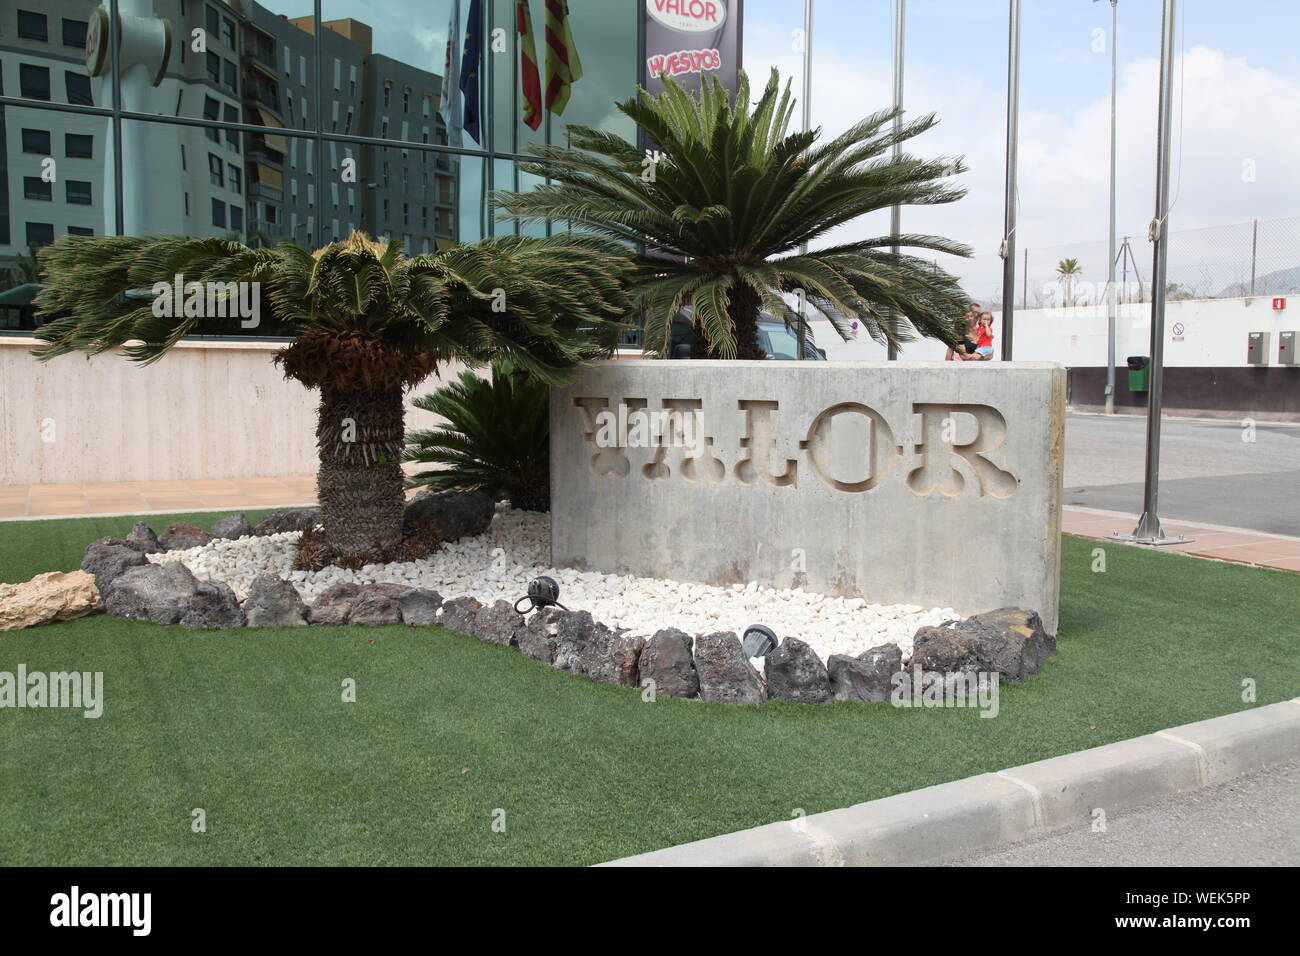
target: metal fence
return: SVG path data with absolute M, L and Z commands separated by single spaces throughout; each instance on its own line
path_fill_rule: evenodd
M 1227 298 L 1254 295 L 1300 294 L 1300 216 L 1170 232 L 1167 296 L 1170 300 Z M 1070 305 L 1088 305 L 1106 301 L 1108 240 L 1100 240 L 1018 250 L 1016 304 L 1019 309 Z M 1149 302 L 1151 293 L 1151 246 L 1145 235 L 1117 237 L 1116 280 L 1120 302 Z M 1001 307 L 1001 260 L 995 255 L 978 255 L 957 269 L 967 277 L 967 290 L 986 307 Z

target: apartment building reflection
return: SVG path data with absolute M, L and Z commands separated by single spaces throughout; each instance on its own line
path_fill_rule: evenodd
M 255 126 L 259 131 L 146 122 L 144 156 L 123 158 L 142 166 L 150 187 L 142 220 L 148 232 L 207 236 L 236 234 L 252 244 L 289 239 L 308 245 L 343 237 L 355 229 L 400 239 L 413 255 L 457 239 L 457 158 L 426 148 L 448 142 L 438 109 L 442 78 L 429 70 L 373 51 L 372 27 L 352 18 L 321 23 L 319 88 L 317 84 L 315 21 L 309 9 L 300 18 L 278 13 L 250 0 L 153 0 L 154 15 L 172 22 L 173 44 L 165 76 L 140 112 Z M 112 230 L 112 158 L 107 155 L 109 118 L 48 108 L 43 104 L 110 105 L 111 77 L 87 77 L 84 48 L 94 0 L 0 0 L 0 94 L 32 100 L 32 104 L 0 106 L 0 269 L 65 233 L 98 234 Z M 392 141 L 391 147 L 346 141 L 352 136 Z

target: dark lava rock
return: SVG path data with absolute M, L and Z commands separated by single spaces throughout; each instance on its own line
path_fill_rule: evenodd
M 211 541 L 213 537 L 207 531 L 195 525 L 182 522 L 169 525 L 158 538 L 160 547 L 165 551 L 184 550 L 201 546 Z
M 354 602 L 362 590 L 362 586 L 353 582 L 342 582 L 331 586 L 320 594 L 308 609 L 307 619 L 311 625 L 337 626 L 346 624 Z
M 287 509 L 274 511 L 263 518 L 253 527 L 251 533 L 258 536 L 307 530 L 316 526 L 320 521 L 320 509 Z
M 132 529 L 125 539 L 125 543 L 131 547 L 145 554 L 158 553 L 163 551 L 158 538 L 152 528 L 146 522 L 140 521 L 134 524 Z
M 400 600 L 401 596 L 410 589 L 407 585 L 384 583 L 369 583 L 362 586 L 354 600 L 346 622 L 350 625 L 376 626 L 402 623 Z
M 216 539 L 236 539 L 253 534 L 253 530 L 246 516 L 241 513 L 226 516 L 215 523 L 212 528 L 212 536 Z
M 218 581 L 201 581 L 190 599 L 186 610 L 179 622 L 182 626 L 207 629 L 227 629 L 243 627 L 245 623 L 245 615 L 232 589 L 226 583 Z
M 190 601 L 198 591 L 200 583 L 184 565 L 178 562 L 168 562 L 161 564 L 147 563 L 127 570 L 113 581 L 104 597 L 105 612 L 111 616 L 137 620 L 146 620 L 159 624 L 177 624 L 190 608 Z
M 647 682 L 652 681 L 655 693 L 684 698 L 693 698 L 699 693 L 700 683 L 692 655 L 693 637 L 677 629 L 670 628 L 657 631 L 649 640 L 640 655 L 638 665 L 640 686 L 647 686 Z
M 554 606 L 535 611 L 527 620 L 526 624 L 518 630 L 516 639 L 522 655 L 531 659 L 541 661 L 549 665 L 553 663 L 556 649 L 556 635 L 560 618 L 568 613 Z
M 476 612 L 470 631 L 472 635 L 486 641 L 510 647 L 516 642 L 516 631 L 524 625 L 523 615 L 515 611 L 511 603 L 503 599 L 499 599 L 489 606 L 483 606 Z
M 404 523 L 408 530 L 417 528 L 426 522 L 436 529 L 439 542 L 449 542 L 482 534 L 490 525 L 495 513 L 495 503 L 491 495 L 482 491 L 421 491 L 406 504 Z
M 830 683 L 826 666 L 808 644 L 794 637 L 786 637 L 777 648 L 769 653 L 765 660 L 768 699 L 780 699 L 803 703 L 825 703 L 832 699 Z
M 479 611 L 483 606 L 480 602 L 471 597 L 462 597 L 443 602 L 438 619 L 438 624 L 447 629 L 458 633 L 472 635 L 475 622 Z
M 307 608 L 295 587 L 290 582 L 266 572 L 256 578 L 250 588 L 244 603 L 244 611 L 248 626 L 306 626 Z
M 438 592 L 423 588 L 409 588 L 398 598 L 403 623 L 414 626 L 430 626 L 437 624 L 437 613 L 442 604 L 442 597 Z
M 868 649 L 856 657 L 845 655 L 832 655 L 828 662 L 828 674 L 834 699 L 878 702 L 888 700 L 893 686 L 894 675 L 901 671 L 902 657 L 900 647 L 891 643 Z
M 114 580 L 130 568 L 146 565 L 148 562 L 143 553 L 120 539 L 105 538 L 94 542 L 87 546 L 80 566 L 81 570 L 94 575 L 97 587 L 101 594 L 105 593 Z
M 760 706 L 767 698 L 763 681 L 746 656 L 739 638 L 732 632 L 717 632 L 698 637 L 695 642 L 694 659 L 699 678 L 701 699 L 713 702 Z

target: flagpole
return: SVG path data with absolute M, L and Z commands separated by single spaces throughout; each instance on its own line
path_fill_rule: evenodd
M 811 128 L 811 104 L 812 64 L 811 51 L 813 20 L 813 0 L 804 0 L 804 19 L 803 84 L 801 109 L 802 115 L 802 129 L 806 134 Z M 803 360 L 806 346 L 807 322 L 806 295 L 800 298 L 800 322 L 797 332 L 796 360 Z M 809 245 L 805 242 L 800 245 L 800 255 L 806 255 Z
M 1158 516 L 1158 494 L 1162 401 L 1164 327 L 1167 273 L 1170 156 L 1175 23 L 1177 14 L 1176 0 L 1163 0 L 1161 59 L 1157 136 L 1156 198 L 1155 214 L 1148 231 L 1154 244 L 1150 336 L 1150 370 L 1144 498 L 1144 511 L 1133 534 L 1115 537 L 1141 544 L 1164 545 L 1187 542 L 1187 538 L 1166 536 Z
M 1020 59 L 1020 24 L 1021 0 L 1009 0 L 1008 74 L 1004 231 L 1000 252 L 1003 259 L 1002 320 L 1002 340 L 1001 355 L 1003 362 L 1012 360 L 1015 274 L 1015 249 L 1017 174 L 1018 113 Z
M 894 0 L 893 90 L 893 107 L 897 112 L 893 121 L 893 131 L 896 137 L 901 129 L 901 112 L 903 104 L 905 7 L 905 0 Z M 896 239 L 901 234 L 901 205 L 895 203 L 891 208 L 891 235 L 896 238 L 891 248 L 895 258 L 901 254 L 901 248 Z M 887 360 L 894 361 L 898 360 L 898 347 L 890 340 L 887 345 Z M 902 151 L 901 142 L 895 142 L 892 151 L 892 156 L 895 162 L 900 161 Z
M 1116 363 L 1117 291 L 1115 283 L 1116 234 L 1116 180 L 1117 158 L 1116 119 L 1117 70 L 1117 0 L 1110 0 L 1112 9 L 1111 53 L 1110 160 L 1108 288 L 1108 348 L 1107 375 L 1105 395 L 1105 414 L 1114 415 L 1114 398 L 1116 382 Z

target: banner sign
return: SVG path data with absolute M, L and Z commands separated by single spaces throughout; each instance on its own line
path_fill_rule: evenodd
M 704 75 L 714 75 L 731 93 L 735 91 L 741 62 L 742 12 L 743 0 L 645 0 L 645 60 L 641 67 L 642 85 L 652 94 L 663 92 L 662 74 L 671 75 L 677 84 L 688 91 L 699 90 Z

